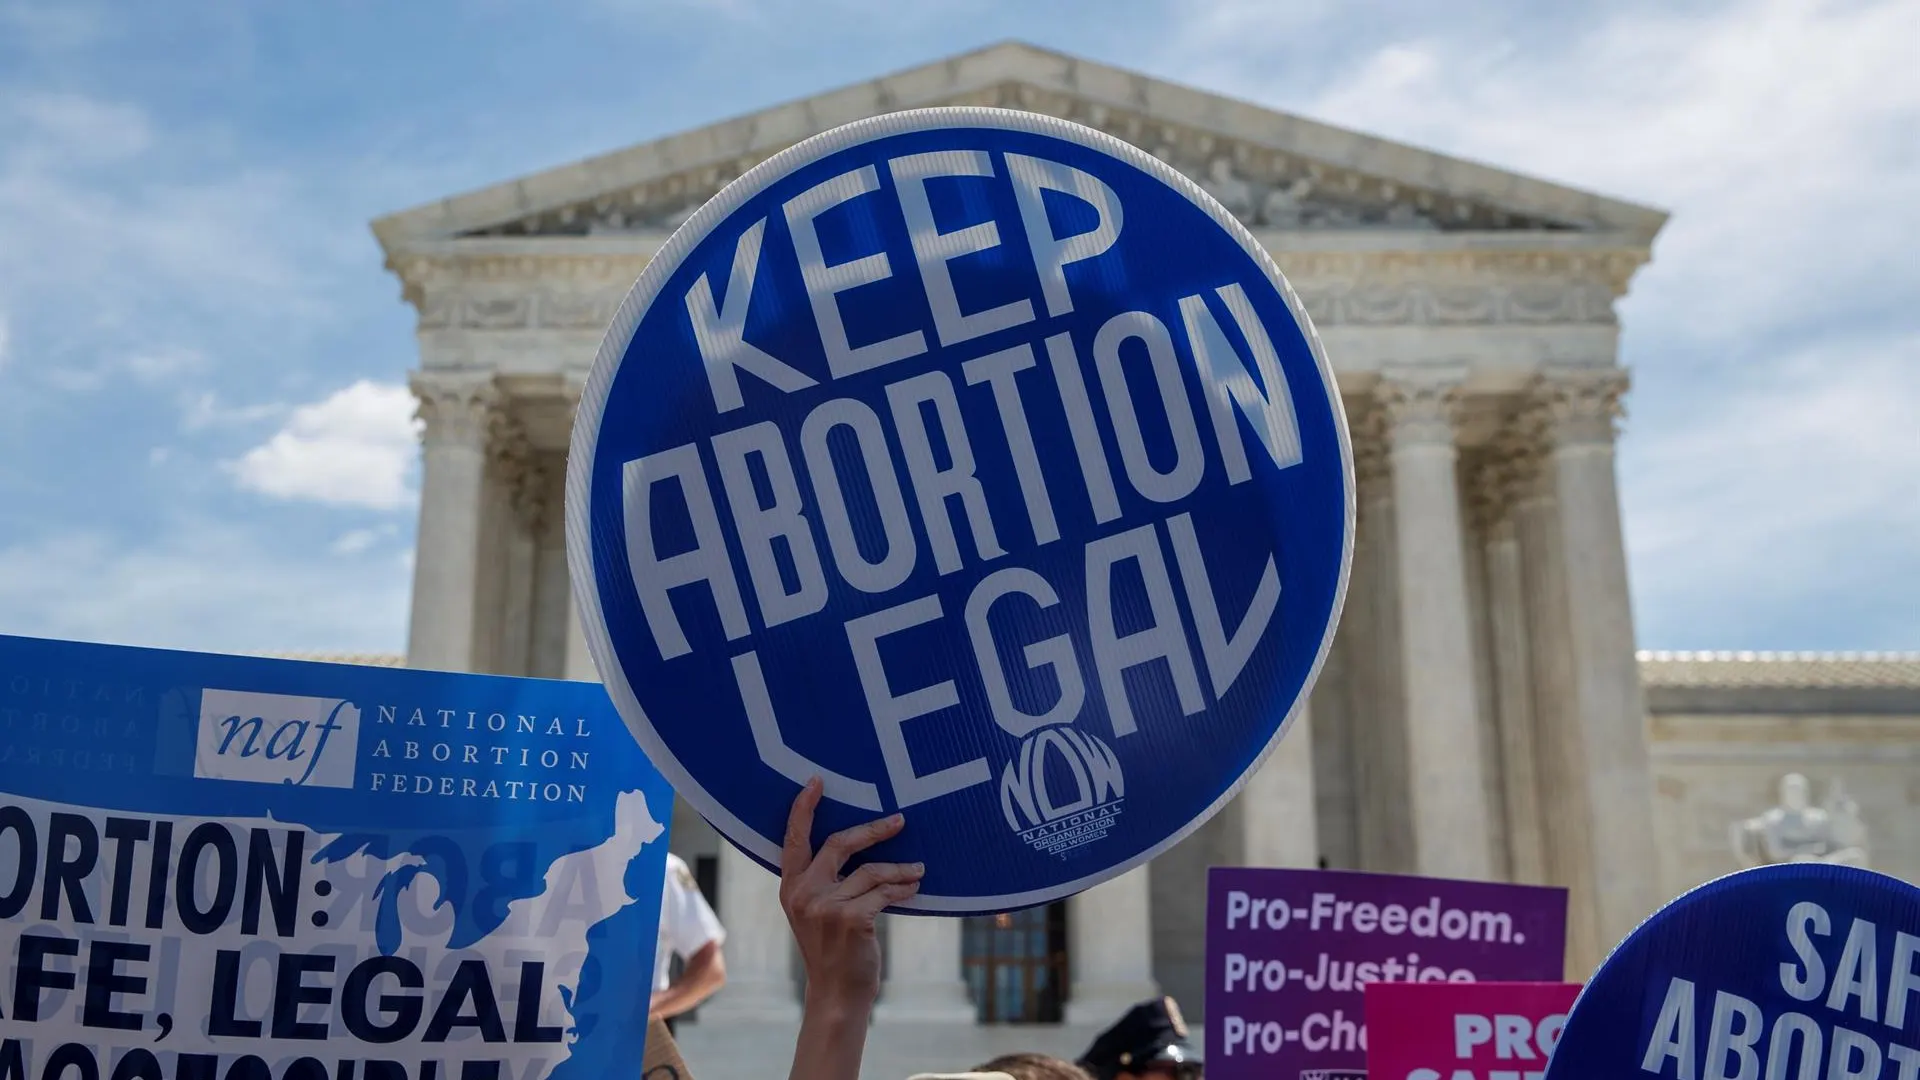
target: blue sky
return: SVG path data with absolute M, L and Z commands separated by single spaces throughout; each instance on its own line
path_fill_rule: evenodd
M 366 226 L 382 213 L 1011 37 L 1667 209 L 1675 215 L 1622 308 L 1624 359 L 1636 376 L 1620 464 L 1639 637 L 1646 648 L 1920 649 L 1920 198 L 1919 3 L 1746 0 L 1559 5 L 1216 0 L 1087 4 L 714 0 L 286 4 L 0 1 L 0 631 L 224 650 L 399 650 L 405 637 L 417 469 L 402 381 L 415 360 L 411 318 Z

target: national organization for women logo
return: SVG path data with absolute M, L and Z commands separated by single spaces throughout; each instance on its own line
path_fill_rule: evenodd
M 1017 756 L 1002 769 L 999 788 L 1002 811 L 1008 826 L 1036 851 L 1058 855 L 1106 837 L 1118 821 L 1125 795 L 1125 779 L 1120 763 L 1110 746 L 1096 737 L 1066 727 L 1045 727 L 1023 739 Z

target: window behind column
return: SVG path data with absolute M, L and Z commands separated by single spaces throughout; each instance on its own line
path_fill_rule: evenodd
M 965 919 L 963 929 L 963 954 L 965 973 L 982 1023 L 1058 1023 L 1061 1019 L 1068 979 L 1066 904 L 1056 903 L 1012 913 Z

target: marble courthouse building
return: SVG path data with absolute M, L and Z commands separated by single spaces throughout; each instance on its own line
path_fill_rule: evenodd
M 1583 977 L 1611 943 L 1675 892 L 1739 864 L 1729 831 L 1773 805 L 1783 775 L 1798 771 L 1864 840 L 1874 866 L 1920 878 L 1920 657 L 1636 655 L 1615 470 L 1617 423 L 1629 380 L 1618 362 L 1616 308 L 1665 220 L 1664 213 L 1024 45 L 1003 44 L 422 206 L 373 223 L 418 324 L 423 480 L 408 662 L 419 667 L 594 679 L 571 605 L 561 521 L 565 445 L 580 387 L 616 306 L 676 225 L 727 182 L 775 152 L 819 131 L 889 110 L 951 104 L 1002 106 L 1063 117 L 1115 134 L 1188 172 L 1255 231 L 1298 291 L 1322 336 L 1347 404 L 1357 458 L 1360 518 L 1351 590 L 1337 640 L 1304 722 L 1224 813 L 1155 863 L 1059 905 L 994 920 L 902 919 L 888 925 L 888 972 L 867 1075 L 969 1065 L 1002 1047 L 1074 1051 L 1126 1005 L 1163 988 L 1201 1014 L 1203 870 L 1213 864 L 1335 867 L 1560 884 L 1571 890 L 1569 977 Z M 671 842 L 699 870 L 729 929 L 729 986 L 683 1031 L 689 1058 L 703 1077 L 781 1075 L 797 1017 L 797 976 L 771 876 L 746 862 L 683 806 Z

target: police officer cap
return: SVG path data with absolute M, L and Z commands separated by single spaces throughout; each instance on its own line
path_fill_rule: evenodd
M 1201 1058 L 1188 1041 L 1188 1030 L 1176 1004 L 1171 998 L 1163 997 L 1133 1006 L 1117 1023 L 1098 1036 L 1078 1063 L 1099 1080 L 1110 1080 L 1122 1071 L 1144 1076 L 1154 1065 L 1169 1066 L 1176 1076 L 1196 1079 L 1201 1076 Z

